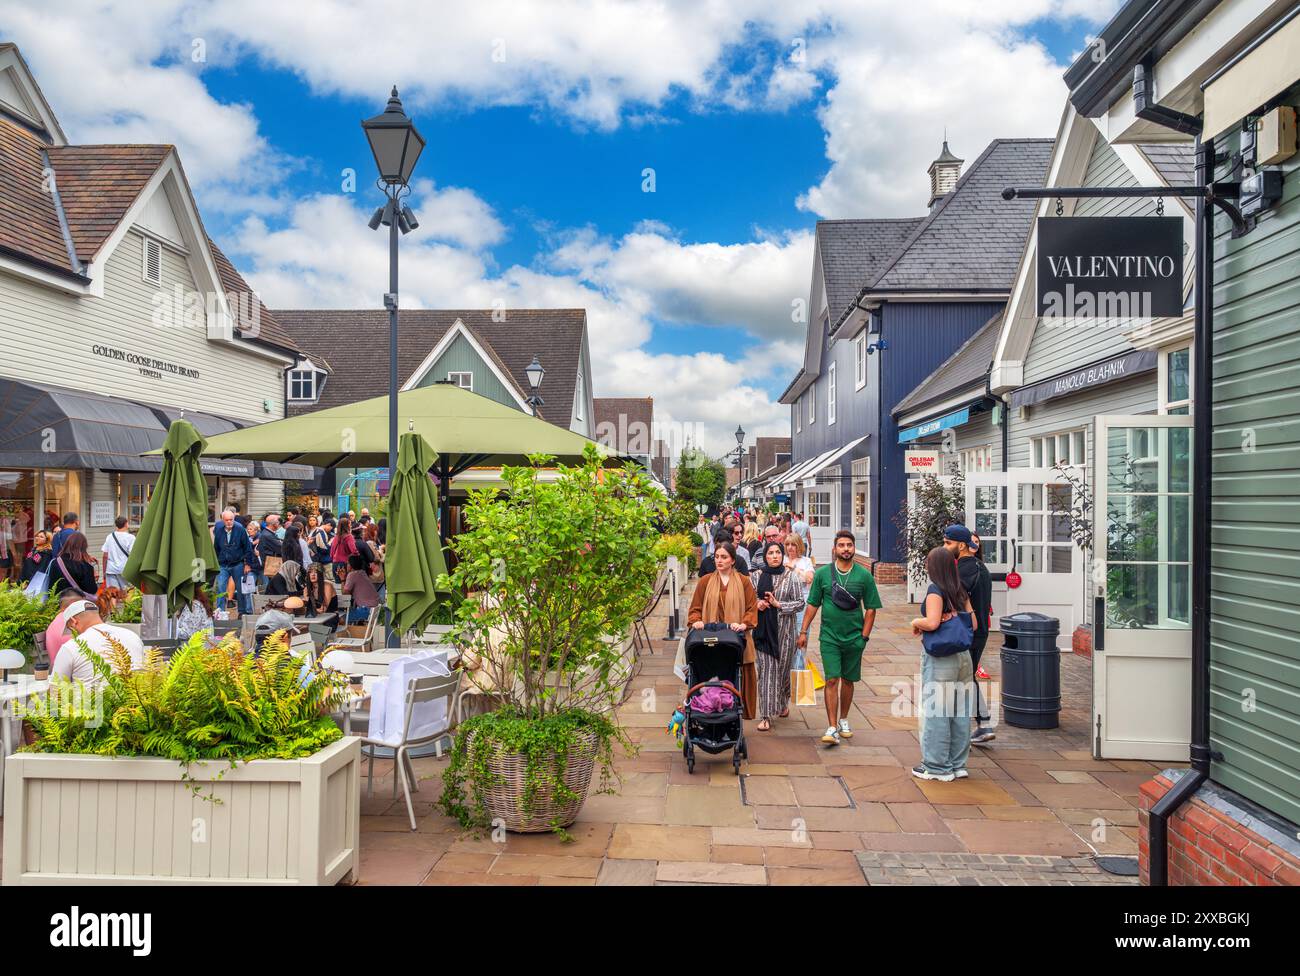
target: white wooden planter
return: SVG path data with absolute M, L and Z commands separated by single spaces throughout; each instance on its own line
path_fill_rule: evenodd
M 329 885 L 356 874 L 359 855 L 360 779 L 360 740 L 349 736 L 302 760 L 257 760 L 231 768 L 227 762 L 193 764 L 188 771 L 201 793 L 198 797 L 182 779 L 184 769 L 178 762 L 157 758 L 121 758 L 20 752 L 5 760 L 4 885 L 182 884 Z

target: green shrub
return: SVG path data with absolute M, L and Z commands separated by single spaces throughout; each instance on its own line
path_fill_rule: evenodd
M 34 649 L 34 636 L 48 628 L 58 611 L 58 601 L 27 597 L 22 586 L 3 581 L 0 585 L 0 648 L 11 648 L 19 650 L 31 659 Z
M 133 588 L 128 591 L 125 599 L 111 614 L 111 623 L 142 623 L 142 593 L 138 588 Z
M 693 546 L 689 536 L 684 534 L 673 534 L 661 536 L 652 549 L 657 559 L 661 561 L 671 556 L 675 556 L 685 564 L 692 555 Z

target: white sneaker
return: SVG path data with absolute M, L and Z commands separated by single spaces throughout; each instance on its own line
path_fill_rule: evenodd
M 821 741 L 831 746 L 838 746 L 841 742 L 840 731 L 834 726 L 829 726 L 821 738 Z
M 953 774 L 956 779 L 963 779 L 969 777 L 969 771 L 965 768 L 962 768 L 955 770 Z
M 911 772 L 914 777 L 924 780 L 933 780 L 943 782 L 950 782 L 954 780 L 956 776 L 952 773 L 937 773 L 927 770 L 923 764 L 919 764 L 912 768 Z
M 853 733 L 848 723 L 847 719 L 840 719 L 838 725 L 839 736 L 844 739 L 853 738 Z

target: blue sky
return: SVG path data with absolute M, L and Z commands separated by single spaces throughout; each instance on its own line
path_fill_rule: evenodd
M 783 433 L 789 413 L 774 401 L 798 367 L 803 325 L 790 319 L 791 302 L 808 295 L 812 226 L 819 217 L 901 216 L 923 211 L 926 167 L 947 128 L 953 151 L 972 160 L 993 137 L 1052 135 L 1065 97 L 1060 71 L 1116 6 L 1113 0 L 923 0 L 907 5 L 856 0 L 780 4 L 738 0 L 706 6 L 691 3 L 481 2 L 465 9 L 398 1 L 407 44 L 385 47 L 364 4 L 322 0 L 291 10 L 245 0 L 93 4 L 86 1 L 56 8 L 35 2 L 11 4 L 0 37 L 18 42 L 74 142 L 173 142 L 178 146 L 208 228 L 272 307 L 350 307 L 377 302 L 384 283 L 382 241 L 363 226 L 376 197 L 359 119 L 382 110 L 388 85 L 396 82 L 427 143 L 414 202 L 423 226 L 403 241 L 403 301 L 430 307 L 581 305 L 589 310 L 597 395 L 654 395 L 657 417 L 696 426 L 721 449 L 738 419 L 761 433 Z M 700 392 L 699 376 L 734 375 L 734 389 Z M 339 192 L 345 167 L 358 171 L 358 193 Z M 655 193 L 641 190 L 646 167 L 655 170 Z

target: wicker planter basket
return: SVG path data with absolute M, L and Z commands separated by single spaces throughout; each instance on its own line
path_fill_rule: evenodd
M 498 782 L 481 798 L 494 823 L 502 822 L 508 831 L 520 833 L 548 832 L 555 826 L 568 827 L 575 821 L 587 796 L 594 770 L 598 741 L 595 733 L 587 732 L 582 734 L 569 753 L 563 781 L 576 796 L 567 802 L 558 802 L 549 788 L 541 790 L 535 798 L 531 816 L 525 816 L 522 808 L 526 779 L 526 759 L 523 755 L 506 753 L 497 748 L 488 765 Z

